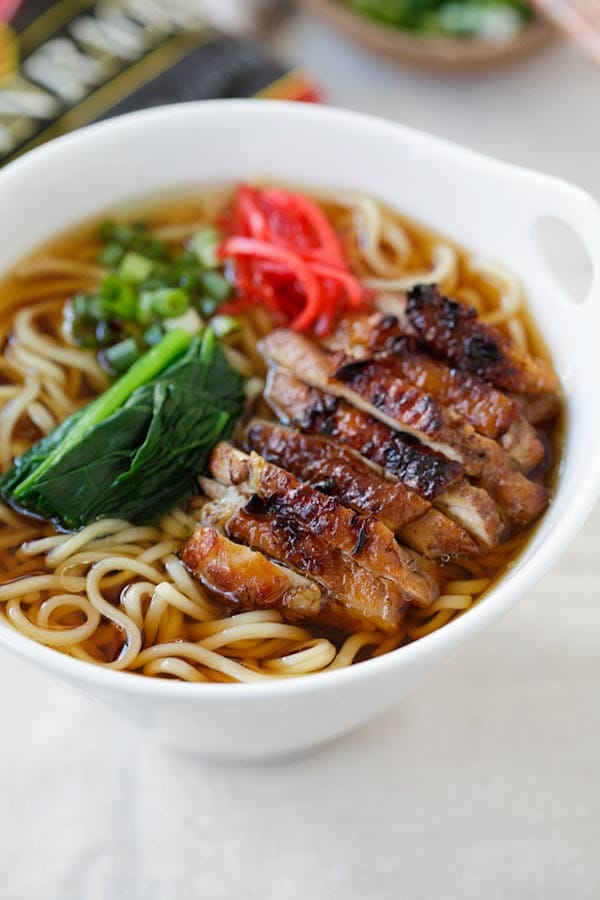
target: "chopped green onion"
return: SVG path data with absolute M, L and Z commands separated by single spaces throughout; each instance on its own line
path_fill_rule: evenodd
M 108 221 L 102 224 L 98 231 L 99 238 L 102 242 L 120 248 L 121 258 L 117 258 L 117 251 L 114 249 L 114 258 L 111 251 L 103 264 L 113 268 L 119 265 L 122 257 L 126 251 L 132 251 L 142 256 L 155 260 L 164 259 L 167 254 L 167 248 L 165 243 L 154 237 L 142 221 L 129 226 Z
M 204 324 L 197 311 L 193 308 L 189 308 L 187 312 L 183 315 L 175 318 L 163 319 L 161 324 L 166 331 L 170 331 L 174 329 L 183 329 L 193 335 L 198 334 L 202 329 Z
M 121 336 L 122 332 L 120 328 L 116 327 L 112 321 L 103 320 L 98 322 L 95 329 L 95 337 L 98 346 L 107 346 L 113 343 Z
M 204 318 L 209 318 L 214 315 L 220 304 L 217 300 L 212 297 L 207 296 L 203 296 L 195 303 L 198 310 Z
M 135 291 L 131 284 L 127 282 L 124 278 L 116 274 L 109 274 L 103 280 L 101 286 L 101 297 L 104 302 L 104 314 L 119 318 L 126 320 L 130 320 L 136 318 L 137 307 L 137 303 Z
M 125 254 L 125 250 L 120 244 L 113 242 L 109 243 L 103 248 L 98 257 L 98 262 L 102 265 L 109 268 L 114 269 L 118 267 L 122 261 Z
M 167 246 L 161 241 L 148 235 L 143 235 L 133 241 L 133 247 L 143 255 L 157 261 L 162 260 L 167 254 Z
M 153 236 L 146 222 L 142 221 L 133 224 L 133 236 L 130 244 L 129 249 L 149 258 L 157 261 L 163 259 L 167 254 L 167 246 L 164 242 Z
M 98 234 L 100 240 L 106 243 L 110 242 L 122 245 L 129 245 L 133 239 L 134 233 L 132 229 L 127 226 L 109 221 L 106 221 L 99 227 Z
M 137 321 L 143 324 L 150 324 L 154 318 L 154 291 L 142 291 L 138 298 L 137 316 L 136 314 Z
M 71 309 L 73 318 L 77 320 L 85 320 L 89 324 L 95 323 L 106 318 L 107 314 L 106 306 L 102 297 L 95 295 L 90 295 L 78 294 L 71 300 Z
M 229 315 L 221 314 L 212 318 L 210 322 L 210 326 L 213 331 L 219 338 L 223 338 L 242 328 L 242 323 L 236 318 Z
M 99 346 L 97 339 L 92 334 L 83 332 L 81 333 L 77 333 L 75 324 L 73 324 L 71 335 L 73 341 L 77 347 L 97 350 Z
M 232 287 L 223 275 L 215 271 L 201 273 L 200 282 L 205 292 L 211 297 L 220 302 L 227 300 L 232 295 Z
M 188 293 L 180 288 L 159 288 L 152 291 L 143 291 L 140 296 L 138 306 L 138 320 L 145 323 L 151 321 L 154 316 L 161 319 L 170 318 L 178 318 L 186 313 L 190 304 Z
M 199 278 L 198 265 L 199 264 L 195 263 L 195 270 L 183 270 L 177 267 L 172 268 L 169 273 L 169 282 L 178 286 L 184 289 L 190 293 L 194 292 L 198 287 Z
M 195 255 L 197 259 L 204 268 L 209 269 L 215 269 L 220 265 L 216 255 L 217 247 L 220 241 L 220 234 L 216 229 L 208 227 L 197 232 L 190 240 L 188 247 Z
M 92 296 L 88 298 L 88 306 L 87 315 L 96 322 L 103 321 L 106 317 L 107 313 L 106 306 L 103 300 L 100 296 Z
M 176 258 L 176 264 L 185 267 L 192 267 L 197 268 L 198 262 L 196 255 L 188 246 L 179 253 Z
M 134 362 L 141 356 L 141 352 L 134 338 L 126 338 L 103 351 L 102 355 L 111 370 L 117 374 L 122 374 L 127 371 Z
M 128 252 L 124 257 L 119 267 L 118 274 L 122 279 L 134 284 L 140 284 L 147 280 L 155 269 L 155 263 L 153 260 L 134 252 Z
M 189 297 L 186 291 L 180 288 L 165 288 L 154 291 L 154 308 L 155 314 L 161 318 L 177 318 L 185 314 L 189 308 L 190 304 Z
M 71 308 L 74 319 L 79 319 L 88 316 L 88 305 L 89 297 L 83 294 L 76 294 L 71 301 Z
M 142 339 L 146 346 L 155 346 L 161 340 L 165 333 L 162 327 L 157 322 L 143 333 Z
M 67 327 L 71 338 L 75 345 L 80 347 L 97 349 L 99 345 L 98 339 L 95 334 L 95 325 L 86 315 L 75 315 L 67 320 Z

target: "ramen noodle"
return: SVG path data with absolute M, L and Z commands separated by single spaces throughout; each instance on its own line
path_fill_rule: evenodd
M 325 616 L 313 623 L 277 604 L 260 608 L 233 607 L 221 601 L 205 578 L 197 577 L 183 551 L 207 505 L 187 498 L 156 520 L 131 523 L 118 514 L 91 522 L 73 533 L 4 505 L 0 506 L 0 614 L 2 625 L 80 660 L 113 669 L 192 682 L 255 682 L 337 669 L 375 657 L 430 634 L 480 602 L 524 547 L 539 515 L 499 514 L 495 538 L 478 537 L 475 526 L 463 539 L 478 552 L 426 553 L 421 537 L 407 525 L 400 529 L 411 566 L 423 564 L 423 584 L 433 585 L 427 602 L 409 604 L 393 627 L 344 626 Z M 75 296 L 93 294 L 106 276 L 96 222 L 54 241 L 17 265 L 0 286 L 2 356 L 0 360 L 0 466 L 5 473 L 14 460 L 109 387 L 111 378 L 96 351 L 74 344 L 65 313 Z M 501 264 L 471 254 L 364 195 L 338 190 L 314 196 L 343 248 L 343 254 L 370 307 L 361 320 L 376 316 L 389 327 L 390 311 L 409 292 L 439 291 L 478 313 L 476 321 L 494 326 L 519 353 L 544 357 L 544 350 L 528 315 L 519 279 Z M 246 380 L 247 409 L 233 437 L 236 447 L 248 452 L 247 429 L 257 418 L 266 430 L 254 432 L 256 440 L 280 427 L 263 391 L 270 358 L 262 348 L 278 334 L 274 310 L 255 302 L 233 310 L 238 325 L 221 337 L 230 363 Z M 178 253 L 199 230 L 229 222 L 231 191 L 218 190 L 115 216 L 124 224 L 144 218 L 147 234 Z M 519 420 L 544 451 L 525 476 L 513 461 L 517 479 L 548 497 L 560 456 L 559 406 L 555 390 L 543 397 L 495 387 L 512 404 L 519 404 Z M 350 351 L 349 331 L 338 322 L 313 345 L 330 360 Z M 465 518 L 454 518 L 448 491 L 420 500 L 439 522 L 442 518 L 465 535 Z M 369 414 L 355 371 L 346 371 L 344 383 L 335 375 L 337 405 L 362 396 L 361 416 Z M 356 551 L 351 570 L 374 571 L 374 541 Z M 361 471 L 391 488 L 396 482 L 374 456 Z M 482 475 L 470 476 L 461 478 L 469 503 L 486 479 Z M 415 338 L 408 357 L 396 355 L 394 366 L 421 359 L 426 347 Z M 516 445 L 487 437 L 483 441 L 517 458 Z M 305 388 L 328 396 L 329 386 L 314 381 Z M 376 427 L 390 429 L 385 406 Z M 283 426 L 303 426 L 290 412 Z M 452 434 L 457 434 L 459 415 L 451 413 Z M 502 507 L 502 485 L 491 504 Z M 309 340 L 289 330 L 289 340 Z M 283 375 L 291 379 L 300 374 L 287 368 Z M 370 547 L 372 552 L 363 569 L 361 560 Z M 316 424 L 311 439 L 323 440 Z M 224 274 L 233 278 L 231 260 Z M 264 502 L 255 519 L 265 516 Z M 330 546 L 321 535 L 318 546 Z

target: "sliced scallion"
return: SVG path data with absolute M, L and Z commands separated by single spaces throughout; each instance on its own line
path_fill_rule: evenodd
M 71 338 L 77 346 L 96 350 L 99 346 L 99 342 L 96 336 L 94 323 L 90 322 L 90 319 L 84 316 L 73 316 L 68 322 L 68 327 Z
M 134 232 L 130 227 L 110 221 L 106 221 L 99 227 L 98 234 L 100 240 L 107 243 L 112 242 L 124 246 L 128 246 L 134 238 Z
M 167 331 L 181 328 L 193 335 L 199 334 L 203 327 L 203 322 L 198 313 L 194 308 L 190 307 L 184 315 L 175 318 L 163 319 L 161 323 L 162 327 Z
M 83 294 L 76 294 L 71 301 L 71 309 L 73 317 L 77 319 L 86 317 L 88 314 L 88 307 L 89 297 Z
M 123 246 L 115 242 L 111 242 L 104 247 L 98 256 L 98 262 L 107 268 L 114 269 L 118 267 L 122 261 L 125 254 Z
M 137 303 L 135 290 L 131 284 L 121 276 L 116 274 L 109 274 L 103 279 L 100 290 L 101 298 L 104 304 L 104 315 L 108 315 L 125 320 L 130 320 L 135 318 L 137 310 Z
M 180 288 L 158 288 L 150 291 L 141 291 L 138 302 L 137 317 L 140 322 L 148 324 L 155 318 L 163 319 L 170 318 L 178 318 L 186 313 L 190 306 L 189 296 L 186 291 Z
M 211 271 L 200 274 L 200 282 L 204 291 L 209 296 L 220 302 L 227 300 L 232 295 L 232 287 L 223 275 L 215 271 Z
M 120 338 L 122 331 L 113 321 L 101 320 L 96 324 L 95 331 L 95 337 L 98 346 L 105 347 L 110 345 Z
M 204 268 L 209 269 L 216 269 L 219 265 L 216 252 L 220 239 L 219 232 L 213 228 L 209 227 L 196 232 L 190 240 L 188 247 L 195 255 L 197 259 Z
M 74 297 L 71 303 L 72 316 L 75 320 L 86 321 L 89 323 L 95 323 L 106 318 L 107 314 L 107 309 L 102 297 L 95 295 L 87 295 L 79 294 Z
M 210 321 L 210 327 L 219 338 L 223 338 L 241 329 L 242 323 L 236 318 L 229 315 L 221 314 L 213 317 Z
M 123 279 L 133 284 L 140 284 L 147 280 L 155 269 L 155 263 L 153 260 L 134 252 L 128 252 L 123 258 L 118 270 L 118 275 Z
M 190 305 L 189 296 L 186 291 L 181 288 L 165 288 L 156 290 L 153 294 L 153 306 L 155 314 L 160 318 L 178 318 L 186 313 Z
M 122 374 L 127 371 L 136 360 L 141 356 L 141 352 L 134 338 L 126 338 L 103 351 L 104 358 L 109 368 L 117 374 Z
M 145 324 L 150 324 L 154 318 L 154 310 L 153 291 L 142 291 L 139 296 L 136 317 L 138 322 Z
M 155 323 L 143 333 L 142 338 L 144 344 L 151 347 L 160 342 L 165 333 L 163 328 L 157 323 Z
M 204 318 L 209 318 L 214 315 L 220 304 L 215 298 L 208 296 L 201 296 L 196 304 L 198 310 Z

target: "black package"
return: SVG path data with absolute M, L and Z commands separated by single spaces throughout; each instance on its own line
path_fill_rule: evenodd
M 300 72 L 287 70 L 251 42 L 237 40 L 219 33 L 199 18 L 196 0 L 94 0 L 26 0 L 8 26 L 0 26 L 0 165 L 46 140 L 100 119 L 142 108 L 179 101 L 233 97 L 270 96 L 291 99 L 315 99 L 313 87 Z

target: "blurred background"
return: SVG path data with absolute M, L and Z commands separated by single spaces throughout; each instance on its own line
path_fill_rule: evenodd
M 595 151 L 600 137 L 600 6 L 593 12 L 588 2 L 589 16 L 578 29 L 579 41 L 566 37 L 564 14 L 553 21 L 519 0 L 464 0 L 311 0 L 288 7 L 288 13 L 267 33 L 272 49 L 304 66 L 320 87 L 328 103 L 381 115 L 467 145 L 491 155 L 568 178 L 600 195 L 600 172 Z M 362 13 L 368 10 L 388 11 L 392 22 L 394 10 L 439 8 L 411 21 L 437 23 L 434 32 L 399 28 Z M 397 54 L 383 53 L 369 40 L 364 42 L 365 29 L 372 22 L 389 33 L 390 44 L 401 39 L 402 47 Z M 444 21 L 472 23 L 475 35 L 449 38 L 439 33 Z M 553 2 L 548 7 L 576 10 L 576 2 Z M 351 31 L 347 28 L 347 15 L 357 22 Z M 535 35 L 524 40 L 524 34 L 535 27 Z M 403 54 L 407 41 L 410 45 L 410 55 Z M 478 55 L 473 58 L 473 45 L 478 46 Z M 333 9 L 344 16 L 330 16 Z
M 99 117 L 159 103 L 206 97 L 262 95 L 312 99 L 389 117 L 509 160 L 562 175 L 600 194 L 600 183 L 595 151 L 600 133 L 600 0 L 296 0 L 0 0 L 0 19 L 11 24 L 0 29 L 0 162 L 50 137 Z M 292 69 L 289 79 L 278 80 Z

